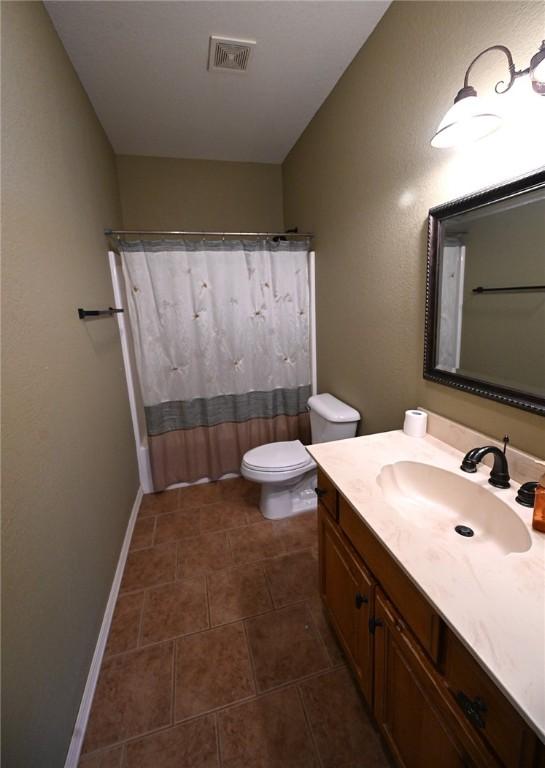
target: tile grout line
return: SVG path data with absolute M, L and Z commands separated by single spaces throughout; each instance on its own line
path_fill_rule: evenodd
M 176 640 L 172 640 L 172 661 L 171 684 L 171 720 L 170 727 L 174 727 L 176 724 L 176 713 L 175 709 L 176 703 L 176 680 L 177 660 L 178 644 Z
M 149 588 L 144 590 L 142 601 L 142 605 L 140 610 L 140 614 L 138 626 L 137 639 L 136 649 L 139 649 L 143 647 L 142 640 L 144 617 L 145 610 L 148 597 Z
M 302 605 L 307 605 L 308 598 L 302 597 L 289 603 L 278 606 L 273 605 L 272 607 L 258 613 L 236 618 L 216 625 L 211 624 L 205 628 L 164 638 L 113 654 L 109 654 L 108 658 L 117 658 L 134 652 L 138 650 L 146 650 L 154 646 L 177 640 L 186 637 L 190 637 L 207 632 L 213 629 L 217 629 L 238 623 L 244 623 L 248 620 L 257 618 L 289 608 Z M 325 648 L 327 657 L 331 662 L 331 667 L 334 668 L 345 666 L 344 662 L 333 662 L 326 646 Z M 312 613 L 309 607 L 309 612 L 313 622 L 313 626 L 321 641 L 326 645 L 315 623 Z M 146 597 L 148 592 L 152 591 L 155 586 L 138 591 L 144 592 Z M 170 582 L 157 586 L 162 587 L 174 582 Z M 187 579 L 181 581 L 195 581 L 198 579 Z M 143 610 L 142 608 L 141 621 L 143 618 Z
M 130 552 L 140 552 L 170 545 L 177 545 L 183 541 L 190 541 L 205 536 L 223 533 L 227 535 L 230 548 L 231 545 L 230 533 L 261 524 L 265 522 L 273 523 L 276 521 L 271 521 L 264 518 L 261 520 L 247 523 L 237 526 L 219 527 L 221 528 L 205 531 L 201 531 L 197 534 L 186 536 L 181 536 L 156 542 L 157 526 L 155 524 L 153 544 L 147 546 L 141 547 Z M 315 545 L 305 544 L 298 545 L 292 548 L 286 548 L 285 535 L 281 532 L 276 538 L 282 546 L 282 551 L 266 557 L 260 557 L 258 560 L 273 559 L 293 554 L 312 549 Z M 167 512 L 160 515 L 154 515 L 156 521 L 159 516 L 163 516 L 167 514 L 175 514 L 172 512 Z M 240 565 L 247 564 L 258 561 L 251 560 L 241 563 Z M 177 510 L 177 512 L 184 512 L 192 510 Z M 303 515 L 311 513 L 304 512 Z
M 314 732 L 311 721 L 305 706 L 303 693 L 301 683 L 295 686 L 302 709 L 304 718 L 306 723 L 310 738 L 318 764 L 322 768 L 323 768 L 323 763 Z
M 329 668 L 320 670 L 301 677 L 285 682 L 261 692 L 257 692 L 253 695 L 201 712 L 178 721 L 174 722 L 174 726 L 184 725 L 194 721 L 214 714 L 219 715 L 230 709 L 237 708 L 254 701 L 258 701 L 261 699 L 284 690 L 297 687 L 312 680 L 322 677 L 335 671 L 345 670 L 345 666 L 341 666 L 334 669 Z M 161 730 L 165 730 L 173 725 L 165 727 L 161 727 Z M 131 737 L 132 741 L 141 737 Z
M 207 613 L 208 629 L 212 629 L 211 612 L 210 603 L 209 580 L 209 574 L 205 574 L 204 576 L 205 592 L 205 596 L 207 608 Z
M 108 750 L 120 747 L 125 747 L 132 743 L 182 725 L 188 724 L 202 718 L 212 715 L 219 715 L 225 711 L 256 701 L 283 690 L 297 687 L 313 679 L 321 677 L 334 671 L 329 668 L 317 671 L 296 679 L 285 682 L 266 690 L 224 705 L 201 712 L 178 721 L 173 717 L 172 722 L 116 742 L 102 745 L 95 750 L 85 753 L 86 757 Z M 335 671 L 346 668 L 343 666 L 335 667 Z
M 155 516 L 154 519 L 153 523 L 152 540 L 152 546 L 155 546 L 156 542 L 157 522 L 157 516 Z
M 253 656 L 248 634 L 246 623 L 246 619 L 243 619 L 241 623 L 242 623 L 246 644 L 248 655 L 249 660 L 253 678 L 254 690 L 255 697 L 258 693 L 257 678 Z
M 216 748 L 216 752 L 217 762 L 218 768 L 222 768 L 222 761 L 221 750 L 219 729 L 219 725 L 217 713 L 213 713 L 214 723 L 215 736 Z
M 263 575 L 267 591 L 269 595 L 270 600 L 274 611 L 278 606 L 277 606 L 272 593 L 272 590 L 269 579 L 266 564 L 263 567 Z
M 330 653 L 324 638 L 321 633 L 317 624 L 310 606 L 308 603 L 308 598 L 306 598 L 305 603 L 306 610 L 307 610 L 316 633 L 321 643 L 331 667 L 335 666 L 333 659 Z M 319 596 L 319 590 L 318 593 Z
M 193 722 L 201 718 L 213 715 L 219 715 L 230 708 L 244 705 L 253 702 L 259 698 L 255 693 L 225 704 L 223 704 L 193 715 L 190 715 L 180 720 L 175 720 L 172 727 L 176 727 Z

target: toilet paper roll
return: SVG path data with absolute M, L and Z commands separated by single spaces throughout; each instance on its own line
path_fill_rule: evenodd
M 405 414 L 403 430 L 406 435 L 413 437 L 423 437 L 427 431 L 427 414 L 421 411 L 413 410 L 406 410 Z

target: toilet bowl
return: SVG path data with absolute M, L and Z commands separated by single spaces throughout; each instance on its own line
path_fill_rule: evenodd
M 241 474 L 247 479 L 261 484 L 260 509 L 266 519 L 278 519 L 287 517 L 315 508 L 317 503 L 314 489 L 316 485 L 316 464 L 300 440 L 263 444 L 246 452 L 241 463 Z M 316 443 L 348 438 L 355 436 L 357 424 L 361 416 L 356 410 L 329 394 L 325 393 L 310 397 L 307 404 L 310 412 L 312 442 Z

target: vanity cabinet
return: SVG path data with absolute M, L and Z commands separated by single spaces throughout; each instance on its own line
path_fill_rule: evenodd
M 444 768 L 459 768 L 476 765 L 461 741 L 457 739 L 442 706 L 442 694 L 430 664 L 423 652 L 407 633 L 403 621 L 379 589 L 375 604 L 375 628 L 374 701 L 373 712 L 378 726 L 397 763 L 405 768 L 421 768 L 425 766 L 440 766 Z
M 503 694 L 448 627 L 335 486 L 321 472 L 320 487 L 329 491 L 320 497 L 318 516 L 320 575 L 320 589 L 330 622 L 342 646 L 380 731 L 398 765 L 404 768 L 422 768 L 439 765 L 443 768 L 470 766 L 476 768 L 545 768 L 545 748 Z
M 443 645 L 444 651 L 443 675 L 451 696 L 471 724 L 496 753 L 499 757 L 502 765 L 517 768 L 532 768 L 534 760 L 535 737 L 521 717 L 476 661 L 452 632 L 446 628 Z
M 321 567 L 320 572 L 320 591 L 336 633 L 357 677 L 368 704 L 371 706 L 372 696 L 372 657 L 373 647 L 370 623 L 373 613 L 375 585 L 368 572 L 336 529 L 337 527 L 330 519 L 328 512 L 324 511 L 319 515 L 319 540 Z

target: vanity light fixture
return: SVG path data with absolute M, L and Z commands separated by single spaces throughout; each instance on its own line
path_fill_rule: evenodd
M 491 133 L 498 128 L 501 122 L 501 117 L 484 104 L 473 87 L 469 83 L 469 75 L 472 68 L 479 58 L 490 51 L 497 50 L 502 51 L 507 58 L 509 77 L 507 84 L 503 81 L 498 82 L 495 87 L 496 94 L 506 93 L 512 86 L 517 78 L 529 74 L 533 90 L 540 95 L 545 95 L 545 39 L 539 49 L 531 58 L 529 66 L 523 70 L 516 70 L 510 50 L 502 45 L 490 46 L 478 54 L 469 65 L 465 73 L 464 84 L 456 96 L 453 105 L 447 112 L 441 121 L 431 141 L 432 146 L 439 148 L 447 148 L 479 139 Z

